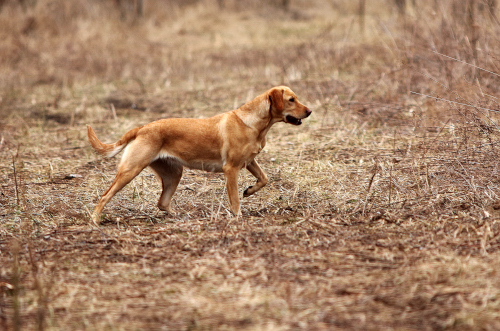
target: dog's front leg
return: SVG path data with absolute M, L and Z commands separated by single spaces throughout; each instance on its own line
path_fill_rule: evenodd
M 238 176 L 239 168 L 226 164 L 223 168 L 223 172 L 225 177 L 227 191 L 231 210 L 233 214 L 238 215 L 240 214 L 240 203 L 238 193 Z
M 244 191 L 243 196 L 243 197 L 247 197 L 255 193 L 267 184 L 268 180 L 267 176 L 260 167 L 258 163 L 254 160 L 251 160 L 253 161 L 246 166 L 246 167 L 257 179 L 257 181 L 255 185 L 249 187 Z

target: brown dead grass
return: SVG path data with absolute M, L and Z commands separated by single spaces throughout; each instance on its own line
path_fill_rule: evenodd
M 9 0 L 0 11 L 0 216 L 0 326 L 5 329 L 41 329 L 296 330 L 348 329 L 353 330 L 499 330 L 499 229 L 498 114 L 498 101 L 498 77 L 477 67 L 498 73 L 498 24 L 481 1 L 476 4 L 472 24 L 455 2 L 419 2 L 400 17 L 392 2 L 367 2 L 364 32 L 358 23 L 357 4 L 347 1 L 294 1 L 285 9 L 282 2 L 238 2 L 194 1 L 188 4 L 145 1 L 144 17 L 136 17 L 125 8 L 123 16 L 111 3 L 41 0 L 23 9 Z M 300 128 L 278 123 L 269 133 L 267 146 L 258 159 L 271 178 L 267 187 L 242 203 L 243 217 L 236 219 L 229 214 L 222 175 L 186 170 L 173 202 L 176 215 L 168 215 L 155 208 L 160 186 L 150 171 L 142 173 L 107 205 L 105 222 L 98 228 L 89 221 L 89 213 L 114 176 L 117 160 L 97 157 L 86 142 L 85 123 L 91 123 L 104 141 L 113 141 L 130 128 L 164 117 L 204 117 L 235 108 L 273 85 L 288 83 L 315 112 Z M 245 173 L 239 177 L 242 190 L 255 180 Z M 429 95 L 463 104 L 454 104 L 422 96 Z

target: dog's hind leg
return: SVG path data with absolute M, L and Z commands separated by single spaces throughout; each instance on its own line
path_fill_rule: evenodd
M 149 165 L 160 178 L 162 182 L 162 193 L 159 199 L 158 204 L 158 209 L 172 213 L 170 206 L 171 201 L 173 194 L 174 194 L 182 176 L 183 170 L 183 166 L 178 163 L 174 161 L 159 159 Z
M 268 180 L 268 177 L 260 167 L 258 163 L 254 160 L 246 166 L 247 170 L 249 170 L 257 179 L 257 183 L 252 186 L 248 187 L 244 192 L 242 196 L 247 197 L 255 193 L 267 184 Z
M 106 192 L 103 195 L 99 201 L 94 211 L 93 219 L 96 221 L 101 212 L 110 199 L 140 173 L 143 169 L 149 165 L 151 161 L 155 158 L 158 152 L 155 148 L 142 143 L 138 139 L 127 146 L 124 154 L 118 168 L 117 174 L 113 182 Z

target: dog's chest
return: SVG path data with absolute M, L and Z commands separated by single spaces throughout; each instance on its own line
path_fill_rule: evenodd
M 245 163 L 249 163 L 254 160 L 254 159 L 262 150 L 265 144 L 265 142 L 256 142 L 256 143 L 249 145 L 244 154 L 245 154 L 243 158 L 245 159 Z
M 260 153 L 265 146 L 266 142 L 265 137 L 261 139 L 256 141 L 253 147 L 253 153 L 252 153 L 254 157 Z

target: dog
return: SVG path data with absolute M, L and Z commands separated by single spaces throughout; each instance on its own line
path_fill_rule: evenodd
M 103 144 L 97 137 L 91 126 L 87 125 L 89 143 L 96 152 L 107 157 L 113 157 L 125 148 L 114 181 L 100 199 L 96 206 L 92 217 L 95 223 L 105 206 L 115 194 L 125 186 L 145 168 L 149 166 L 161 179 L 162 192 L 157 205 L 159 209 L 171 213 L 170 203 L 173 195 L 180 181 L 184 167 L 212 172 L 223 172 L 231 211 L 236 215 L 240 215 L 240 202 L 238 194 L 238 172 L 244 167 L 257 179 L 256 183 L 245 190 L 242 197 L 247 197 L 255 193 L 267 184 L 268 178 L 255 159 L 266 144 L 266 135 L 272 125 L 278 122 L 300 125 L 303 119 L 311 115 L 312 111 L 298 100 L 294 92 L 287 86 L 279 86 L 271 89 L 235 110 L 204 119 L 174 118 L 162 119 L 128 131 L 114 144 Z

